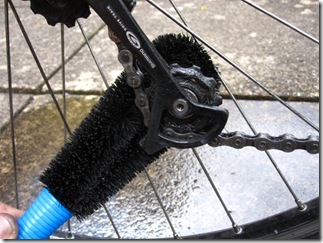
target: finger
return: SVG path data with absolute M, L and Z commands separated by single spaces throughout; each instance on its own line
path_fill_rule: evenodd
M 0 213 L 0 239 L 16 239 L 18 234 L 18 226 L 15 218 L 11 215 L 3 213 Z
M 0 202 L 0 213 L 10 214 L 11 215 L 16 219 L 20 218 L 20 217 L 24 212 L 25 211 L 15 208 L 3 203 L 4 202 Z

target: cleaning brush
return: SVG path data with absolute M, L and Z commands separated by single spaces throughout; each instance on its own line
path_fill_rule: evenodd
M 44 187 L 41 193 L 18 221 L 19 227 L 18 239 L 46 239 L 53 233 L 65 222 L 74 215 L 81 221 L 98 209 L 129 182 L 162 154 L 167 151 L 166 147 L 153 154 L 146 153 L 140 145 L 140 140 L 145 136 L 147 129 L 143 122 L 143 116 L 134 103 L 135 96 L 132 88 L 127 85 L 125 72 L 122 72 L 113 85 L 109 87 L 76 129 L 71 135 L 69 139 L 62 147 L 39 178 Z M 194 64 L 200 66 L 204 75 L 211 77 L 218 77 L 215 68 L 209 56 L 198 43 L 191 38 L 183 35 L 168 34 L 157 38 L 152 42 L 168 64 L 175 63 L 187 68 Z

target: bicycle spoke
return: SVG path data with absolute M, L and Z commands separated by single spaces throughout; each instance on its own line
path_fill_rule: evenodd
M 275 168 L 277 172 L 283 181 L 285 185 L 291 194 L 295 201 L 300 211 L 302 211 L 306 209 L 306 204 L 303 203 L 298 197 L 292 188 L 283 174 L 279 168 L 277 164 L 273 158 L 272 157 L 270 153 L 266 150 L 265 152 L 267 156 L 268 157 Z
M 8 81 L 9 99 L 10 124 L 11 128 L 11 134 L 12 156 L 13 162 L 14 178 L 15 198 L 16 206 L 19 210 L 19 202 L 18 181 L 17 165 L 16 148 L 15 138 L 14 119 L 13 99 L 12 82 L 11 63 L 10 42 L 9 21 L 8 0 L 4 1 L 5 24 L 6 46 L 7 68 Z
M 121 239 L 121 237 L 117 228 L 112 217 L 107 208 L 104 203 L 103 205 L 102 203 L 102 206 L 104 209 L 113 227 L 115 232 L 117 235 L 118 239 Z
M 289 23 L 285 20 L 279 17 L 259 6 L 254 3 L 251 2 L 247 0 L 240 0 L 243 2 L 253 7 L 261 12 L 274 19 L 278 21 L 284 25 L 297 32 L 303 36 L 318 44 L 319 44 L 319 40 L 318 40 L 310 35 L 308 34 L 304 31 Z
M 253 77 L 246 71 L 239 66 L 234 62 L 213 46 L 208 43 L 199 36 L 192 30 L 174 18 L 166 11 L 154 2 L 155 1 L 149 0 L 145 0 L 157 9 L 174 22 L 193 36 L 202 43 L 208 48 L 219 56 L 231 65 L 237 70 L 266 92 L 267 93 L 276 100 L 278 101 L 284 106 L 296 115 L 310 126 L 317 131 L 319 131 L 319 128 L 309 119 L 303 115 L 279 97 Z
M 71 134 L 71 131 L 67 123 L 63 113 L 60 107 L 53 91 L 50 84 L 49 83 L 45 73 L 37 56 L 25 29 L 21 21 L 13 3 L 12 4 L 12 0 L 8 0 L 8 2 L 14 14 L 21 31 L 29 48 L 36 63 L 38 68 L 47 87 L 54 103 L 59 114 L 69 134 Z
M 66 81 L 65 62 L 65 48 L 64 25 L 62 24 L 60 24 L 61 30 L 61 56 L 62 74 L 62 90 L 63 108 L 63 115 L 66 120 L 67 120 L 66 113 Z M 67 139 L 67 128 L 64 123 L 64 143 L 66 143 Z
M 95 63 L 102 78 L 104 83 L 105 83 L 107 89 L 109 86 L 109 85 L 106 78 L 100 65 L 92 48 L 89 40 L 86 35 L 82 26 L 78 20 L 76 21 L 80 29 L 83 36 L 88 47 L 92 57 Z
M 173 0 L 169 0 L 169 1 L 175 10 L 177 14 L 180 18 L 184 25 L 185 23 L 186 27 L 187 25 L 188 27 L 187 22 L 184 17 L 180 12 L 178 8 Z
M 67 113 L 66 108 L 67 110 L 66 101 L 66 82 L 65 63 L 65 38 L 64 25 L 62 24 L 60 24 L 60 28 L 61 32 L 60 31 L 61 37 L 61 55 L 62 75 L 61 73 L 62 79 L 62 89 L 63 109 L 63 115 L 67 122 Z M 71 223 L 69 219 L 66 223 L 67 225 L 67 233 L 66 238 L 69 239 L 73 238 L 71 227 Z M 68 142 L 67 141 L 67 129 L 64 123 L 64 133 L 63 131 L 64 137 L 64 143 Z
M 146 169 L 144 169 L 144 171 L 154 192 L 159 204 L 170 227 L 173 233 L 174 240 L 175 239 L 179 239 L 180 237 L 176 232 L 174 227 L 169 217 L 163 204 L 156 188 L 153 182 Z
M 236 223 L 231 215 L 231 214 L 222 198 L 213 181 L 206 168 L 196 150 L 197 149 L 192 149 L 194 153 L 194 154 L 197 159 L 209 182 L 217 196 L 228 217 L 232 224 L 232 228 L 233 228 L 235 234 L 238 234 L 242 232 L 242 228 L 237 224 Z

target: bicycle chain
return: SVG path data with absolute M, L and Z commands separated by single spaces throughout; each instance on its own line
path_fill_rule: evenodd
M 208 144 L 213 147 L 224 146 L 229 146 L 234 148 L 239 149 L 243 148 L 247 146 L 251 146 L 261 151 L 273 149 L 280 150 L 286 152 L 291 152 L 297 149 L 307 150 L 306 151 L 311 154 L 315 154 L 319 153 L 319 136 L 311 135 L 304 139 L 297 138 L 291 134 L 285 134 L 278 136 L 272 136 L 266 133 L 259 133 L 255 135 L 249 135 L 242 132 L 236 131 L 229 133 L 222 133 L 218 136 L 212 139 Z

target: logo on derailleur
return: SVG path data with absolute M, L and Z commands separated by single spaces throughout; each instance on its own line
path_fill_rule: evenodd
M 132 45 L 137 49 L 140 49 L 141 47 L 141 45 L 138 39 L 132 32 L 128 31 L 126 33 L 127 38 Z

